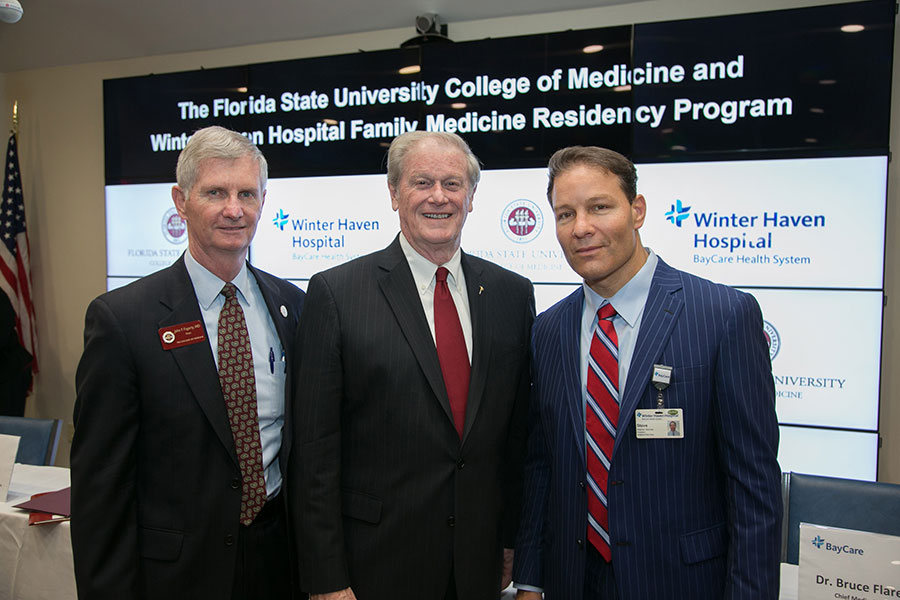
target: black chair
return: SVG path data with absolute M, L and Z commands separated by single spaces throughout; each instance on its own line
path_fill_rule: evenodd
M 0 434 L 19 436 L 20 440 L 15 462 L 33 465 L 54 465 L 63 422 L 61 419 L 43 419 L 7 416 L 0 416 Z
M 900 485 L 884 483 L 791 473 L 784 475 L 784 496 L 785 506 L 782 561 L 798 565 L 799 555 L 799 534 L 800 522 L 891 535 L 900 535 Z

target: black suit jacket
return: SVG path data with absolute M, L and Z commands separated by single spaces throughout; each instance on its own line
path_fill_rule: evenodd
M 13 416 L 24 416 L 24 409 L 27 392 L 30 386 L 32 377 L 32 355 L 20 344 L 16 326 L 16 314 L 11 302 L 5 293 L 0 290 L 0 415 Z
M 203 319 L 183 257 L 172 266 L 93 300 L 86 313 L 84 352 L 76 373 L 75 435 L 72 448 L 72 538 L 77 586 L 81 600 L 108 598 L 230 598 L 233 579 L 241 497 L 241 476 L 215 363 L 208 340 L 174 349 L 163 350 L 158 329 Z M 304 295 L 297 287 L 251 267 L 288 358 Z M 284 469 L 290 445 L 290 426 L 284 426 L 280 463 Z M 290 372 L 284 389 L 290 390 Z
M 300 352 L 294 408 L 297 432 L 289 477 L 303 589 L 320 593 L 351 586 L 360 600 L 413 599 L 442 596 L 453 570 L 460 599 L 498 598 L 502 546 L 512 547 L 517 524 L 524 431 L 529 384 L 528 342 L 534 315 L 533 287 L 528 280 L 483 260 L 462 254 L 473 332 L 472 371 L 463 438 L 455 430 L 434 343 L 414 280 L 397 238 L 388 248 L 317 275 L 310 280 L 306 310 L 297 335 Z

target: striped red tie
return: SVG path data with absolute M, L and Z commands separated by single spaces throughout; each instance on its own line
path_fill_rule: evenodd
M 588 540 L 608 562 L 611 558 L 609 535 L 607 485 L 609 469 L 615 440 L 619 411 L 618 376 L 618 339 L 612 320 L 616 313 L 611 304 L 607 303 L 598 310 L 598 323 L 591 342 L 587 376 L 586 431 L 586 446 L 588 493 Z

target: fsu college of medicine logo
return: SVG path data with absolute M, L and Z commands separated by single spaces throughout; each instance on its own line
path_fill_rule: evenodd
M 780 348 L 780 337 L 778 332 L 770 322 L 764 320 L 764 331 L 767 343 L 769 348 L 770 360 L 774 360 L 778 353 Z
M 180 216 L 175 208 L 171 207 L 166 212 L 163 217 L 161 226 L 163 234 L 166 240 L 173 244 L 181 244 L 184 240 L 186 229 L 186 225 L 184 221 Z
M 508 239 L 518 243 L 527 243 L 537 238 L 541 231 L 543 224 L 543 216 L 539 207 L 532 201 L 525 199 L 517 199 L 506 206 L 501 216 L 501 228 Z

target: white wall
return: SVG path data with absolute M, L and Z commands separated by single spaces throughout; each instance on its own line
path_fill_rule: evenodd
M 345 53 L 394 48 L 414 33 L 408 28 L 227 49 L 0 74 L 0 128 L 9 129 L 13 100 L 19 100 L 19 143 L 30 240 L 39 337 L 40 370 L 27 410 L 29 416 L 64 418 L 70 423 L 74 401 L 74 375 L 81 348 L 84 311 L 90 300 L 105 290 L 105 241 L 102 85 L 103 79 Z M 457 41 L 675 19 L 808 6 L 825 3 L 808 0 L 763 0 L 750 4 L 736 0 L 653 0 L 612 7 L 449 24 L 449 34 Z M 894 368 L 900 352 L 900 312 L 894 302 L 887 305 L 884 325 L 881 427 L 884 444 L 880 455 L 879 480 L 900 483 L 900 407 L 892 400 L 900 391 L 900 375 Z M 900 175 L 893 165 L 890 170 L 887 232 L 886 293 L 890 299 L 898 289 L 898 244 L 894 237 L 900 227 L 900 211 L 895 202 Z M 891 141 L 898 140 L 897 52 L 895 48 L 895 89 Z M 57 462 L 68 465 L 71 427 L 66 427 Z

